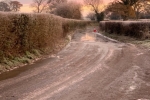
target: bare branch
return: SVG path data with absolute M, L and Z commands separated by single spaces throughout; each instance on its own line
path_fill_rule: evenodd
M 34 7 L 34 12 L 39 13 L 41 13 L 46 10 L 48 6 L 47 1 L 48 0 L 33 0 L 33 3 L 30 5 L 33 9 Z

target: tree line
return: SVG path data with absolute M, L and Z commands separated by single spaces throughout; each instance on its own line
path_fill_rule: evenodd
M 66 0 L 32 0 L 32 3 L 30 5 L 31 9 L 33 9 L 33 12 L 36 13 L 48 13 L 57 15 L 65 18 L 80 19 L 81 19 L 82 16 L 81 11 L 81 4 L 76 2 L 69 2 Z M 0 1 L 0 11 L 7 12 L 18 12 L 23 5 L 24 4 L 22 4 L 18 1 L 6 0 L 2 0 L 4 1 Z
M 92 10 L 93 12 L 88 14 L 87 17 L 91 19 L 92 20 L 97 20 L 98 22 L 104 19 L 105 16 L 105 18 L 114 19 L 121 19 L 125 20 L 132 19 L 137 19 L 142 18 L 145 16 L 149 17 L 150 19 L 150 0 L 115 0 L 107 5 L 107 6 L 104 5 L 103 0 L 83 0 L 84 4 L 81 5 L 80 3 L 71 1 L 69 2 L 66 0 L 32 0 L 32 2 L 30 5 L 30 6 L 33 10 L 34 13 L 48 13 L 57 15 L 65 18 L 80 19 L 81 19 L 82 16 L 81 11 L 82 6 L 86 6 Z M 0 1 L 0 11 L 4 11 L 7 12 L 11 11 L 16 12 L 24 5 L 17 1 L 7 0 L 3 0 L 5 1 Z
M 103 0 L 84 0 L 84 3 L 88 5 L 92 8 L 93 12 L 94 13 L 90 13 L 86 16 L 92 20 L 95 20 L 95 18 L 99 21 L 104 19 L 104 14 L 105 16 L 105 18 L 114 19 L 121 19 L 126 20 L 131 19 L 148 18 L 150 19 L 150 0 L 115 0 L 107 5 L 108 6 L 104 6 L 103 4 Z M 100 8 L 101 6 L 99 5 L 103 5 L 103 7 L 104 8 Z
M 115 18 L 115 15 L 123 19 L 123 20 L 134 19 L 138 19 L 142 17 L 142 16 L 150 13 L 150 0 L 115 0 L 115 1 L 109 4 L 105 11 L 107 14 L 112 14 Z

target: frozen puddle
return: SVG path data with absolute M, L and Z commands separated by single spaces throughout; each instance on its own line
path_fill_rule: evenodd
M 93 43 L 96 39 L 96 34 L 95 33 L 91 34 L 90 33 L 86 33 L 82 38 L 81 36 L 81 41 L 93 41 Z

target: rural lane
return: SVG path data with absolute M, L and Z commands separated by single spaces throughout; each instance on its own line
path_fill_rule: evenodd
M 114 41 L 102 36 L 103 35 L 97 35 L 100 33 L 93 33 L 93 28 L 87 27 L 87 29 L 81 30 L 81 29 L 76 31 L 70 43 L 61 51 L 57 54 L 50 57 L 46 59 L 41 60 L 31 65 L 25 66 L 25 67 L 29 68 L 24 71 L 19 73 L 10 78 L 4 80 L 4 79 L 0 81 L 0 100 L 150 100 L 150 50 L 148 49 L 140 48 L 132 44 L 127 44 Z M 3 75 L 6 76 L 10 74 L 11 76 L 11 72 Z M 0 78 L 5 77 L 1 75 Z

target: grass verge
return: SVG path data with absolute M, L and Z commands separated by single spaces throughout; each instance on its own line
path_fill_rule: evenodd
M 121 42 L 128 43 L 137 44 L 135 45 L 141 46 L 146 48 L 150 48 L 150 39 L 142 39 L 144 40 L 140 39 L 139 39 L 127 36 L 115 34 L 111 34 L 104 32 L 99 32 L 106 36 L 119 41 Z
M 69 31 L 71 32 L 67 33 L 68 34 L 65 38 L 61 38 L 55 46 L 55 48 L 51 49 L 52 48 L 48 48 L 44 50 L 42 50 L 34 49 L 29 52 L 30 51 L 26 51 L 24 55 L 22 55 L 14 57 L 15 56 L 8 58 L 2 58 L 5 60 L 1 60 L 0 63 L 0 74 L 4 72 L 7 72 L 23 66 L 33 64 L 33 62 L 34 62 L 41 59 L 46 58 L 52 55 L 57 53 L 63 49 L 71 40 L 72 37 L 74 33 L 74 31 Z M 84 27 L 80 28 L 78 28 L 83 30 L 86 28 Z
M 21 67 L 27 64 L 30 64 L 35 61 L 40 57 L 41 57 L 42 53 L 42 52 L 38 50 L 34 50 L 31 52 L 25 51 L 27 52 L 23 55 L 15 57 L 9 58 L 3 58 L 5 59 L 1 61 L 0 66 L 0 73 L 12 70 L 16 68 Z

